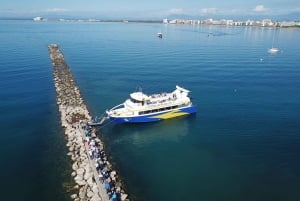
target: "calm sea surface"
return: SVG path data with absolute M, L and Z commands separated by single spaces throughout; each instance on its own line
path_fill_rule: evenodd
M 0 129 L 0 156 L 1 200 L 31 201 L 38 200 L 71 200 L 66 192 L 67 186 L 72 180 L 70 176 L 71 169 L 59 116 L 56 105 L 51 62 L 48 53 L 47 45 L 51 43 L 59 44 L 80 88 L 86 102 L 93 116 L 100 116 L 105 110 L 123 102 L 138 86 L 142 87 L 145 93 L 158 93 L 173 90 L 177 84 L 192 91 L 193 103 L 198 106 L 198 113 L 191 116 L 173 119 L 157 123 L 132 125 L 117 125 L 111 124 L 99 129 L 99 134 L 105 143 L 110 159 L 121 176 L 131 199 L 136 201 L 191 200 L 216 201 L 225 200 L 238 201 L 242 200 L 257 201 L 300 201 L 300 47 L 300 29 L 281 29 L 234 27 L 172 25 L 133 23 L 96 23 L 9 21 L 0 21 Z M 270 55 L 266 50 L 272 46 L 273 37 L 275 46 L 281 50 L 277 55 Z M 163 39 L 156 38 L 157 32 L 163 32 Z

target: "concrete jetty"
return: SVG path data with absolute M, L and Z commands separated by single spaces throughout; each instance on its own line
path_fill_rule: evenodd
M 75 183 L 71 197 L 75 201 L 85 201 L 89 200 L 94 201 L 106 201 L 111 200 L 116 201 L 120 200 L 125 201 L 129 200 L 127 195 L 122 187 L 122 184 L 115 170 L 113 170 L 112 166 L 107 159 L 104 149 L 104 145 L 102 142 L 96 135 L 95 129 L 90 127 L 88 123 L 91 119 L 89 112 L 81 96 L 79 88 L 77 87 L 71 72 L 58 45 L 56 44 L 51 44 L 48 46 L 53 68 L 54 81 L 57 97 L 57 103 L 61 116 L 61 124 L 65 131 L 67 142 L 67 146 L 69 150 L 68 154 L 73 162 L 72 167 L 73 170 L 72 175 L 76 184 Z

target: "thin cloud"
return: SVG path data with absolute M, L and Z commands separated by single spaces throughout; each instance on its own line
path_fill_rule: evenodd
M 218 10 L 217 8 L 204 8 L 200 10 L 201 13 L 206 14 L 215 14 L 219 11 Z
M 45 12 L 54 12 L 52 13 L 61 12 L 68 12 L 69 10 L 68 9 L 60 8 L 50 8 L 45 10 L 47 11 Z
M 183 14 L 184 12 L 182 8 L 173 8 L 169 10 L 168 13 L 171 14 Z
M 169 10 L 166 13 L 170 15 L 175 14 L 182 15 L 180 14 L 187 15 L 191 15 L 191 16 L 196 15 L 203 14 L 201 15 L 210 14 L 215 14 L 220 12 L 221 11 L 217 8 L 205 8 L 198 10 L 200 9 L 193 9 L 185 10 L 181 8 L 173 8 Z
M 252 10 L 255 12 L 264 12 L 268 10 L 268 9 L 263 6 L 265 5 L 258 5 Z
M 300 7 L 296 7 L 296 8 L 291 9 L 292 12 L 300 12 Z

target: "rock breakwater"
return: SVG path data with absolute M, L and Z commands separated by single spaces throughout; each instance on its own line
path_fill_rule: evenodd
M 52 61 L 55 87 L 57 96 L 57 103 L 61 116 L 61 124 L 64 129 L 67 140 L 67 146 L 69 150 L 68 154 L 73 162 L 72 167 L 73 170 L 72 175 L 76 184 L 74 187 L 75 191 L 70 197 L 75 201 L 84 201 L 88 200 L 95 201 L 105 201 L 111 200 L 115 201 L 122 200 L 128 200 L 127 195 L 124 191 L 116 171 L 113 170 L 111 165 L 108 160 L 103 148 L 104 146 L 101 140 L 96 136 L 95 129 L 92 128 L 86 123 L 92 119 L 83 100 L 69 68 L 65 61 L 64 57 L 57 44 L 52 44 L 48 46 L 51 60 Z

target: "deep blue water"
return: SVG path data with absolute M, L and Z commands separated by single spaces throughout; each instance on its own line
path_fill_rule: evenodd
M 86 102 L 92 114 L 99 116 L 107 109 L 122 102 L 140 85 L 145 93 L 172 91 L 177 84 L 192 91 L 193 101 L 198 107 L 198 113 L 192 116 L 173 119 L 157 123 L 133 125 L 116 125 L 110 124 L 98 130 L 99 134 L 104 141 L 111 160 L 121 176 L 132 200 L 202 200 L 206 201 L 229 200 L 235 201 L 244 200 L 269 201 L 282 200 L 289 201 L 300 200 L 299 188 L 300 184 L 300 51 L 299 47 L 300 29 L 281 29 L 233 27 L 172 25 L 132 23 L 79 23 L 15 21 L 0 21 L 1 26 L 0 33 L 0 118 L 1 132 L 0 161 L 1 195 L 4 200 L 69 200 L 69 196 L 65 191 L 64 184 L 70 181 L 70 163 L 66 153 L 64 137 L 55 101 L 55 93 L 52 77 L 52 68 L 47 49 L 47 45 L 51 43 L 59 44 L 80 88 Z M 272 46 L 273 37 L 275 46 L 281 49 L 280 53 L 271 56 L 266 50 Z M 157 32 L 163 32 L 163 39 L 156 38 Z

